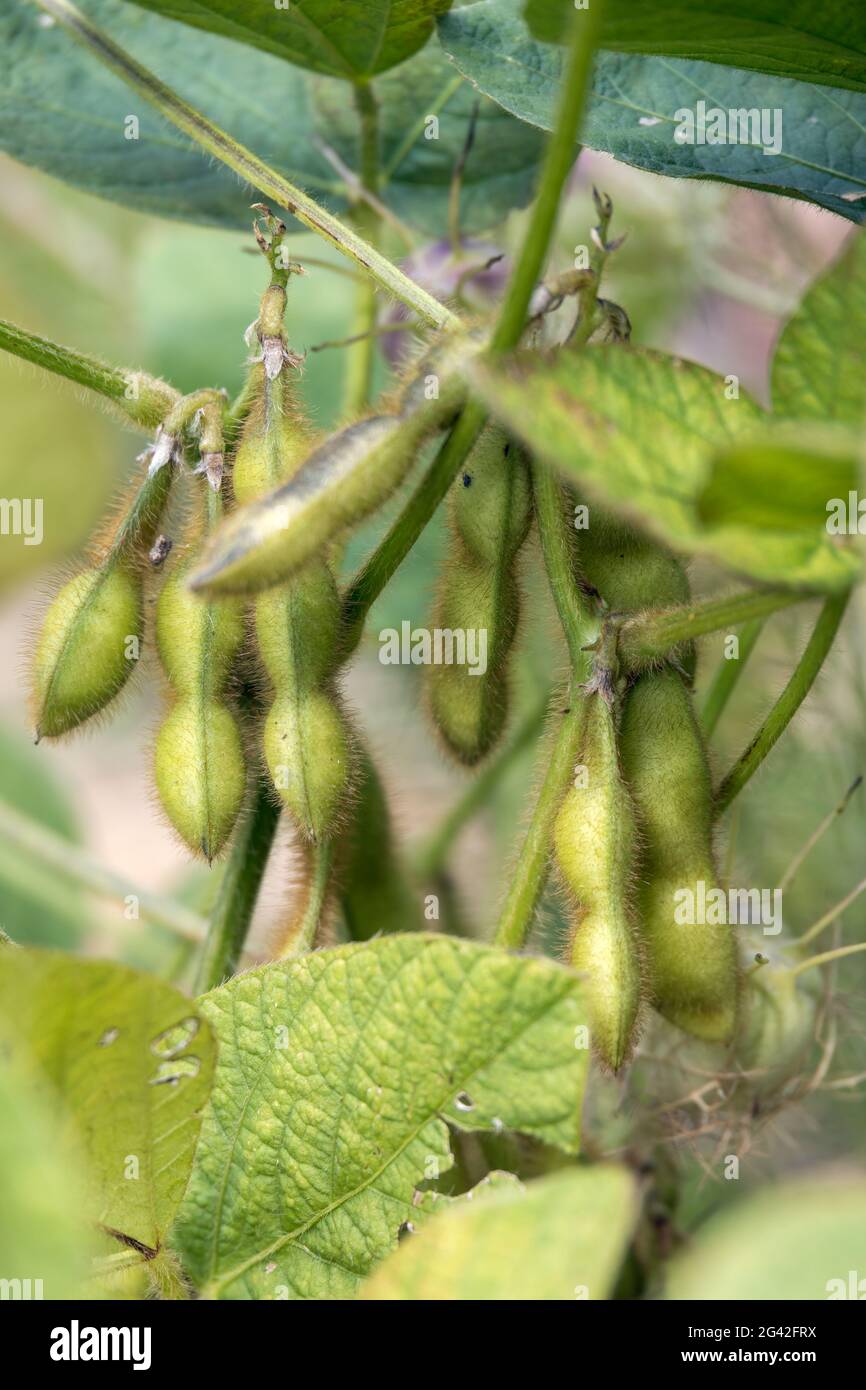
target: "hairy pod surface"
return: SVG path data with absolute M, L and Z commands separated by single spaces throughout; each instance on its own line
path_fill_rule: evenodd
M 738 980 L 735 942 L 732 926 L 676 920 L 688 916 L 688 901 L 697 905 L 716 884 L 711 832 L 711 782 L 706 753 L 687 688 L 671 667 L 639 676 L 626 698 L 621 731 L 623 769 L 637 806 L 643 846 L 639 896 L 640 914 L 647 951 L 652 1003 L 668 1020 L 685 1031 L 706 1041 L 727 1041 L 733 1036 L 736 1019 Z
M 124 686 L 137 662 L 144 628 L 144 591 L 140 556 L 151 544 L 168 497 L 172 470 L 165 468 L 142 483 L 115 533 L 101 562 L 89 566 L 62 587 L 47 610 L 37 642 L 33 666 L 33 697 L 37 738 L 56 738 L 73 730 L 107 707 Z
M 378 934 L 406 931 L 419 925 L 419 904 L 408 883 L 394 838 L 390 812 L 385 792 L 368 751 L 363 745 L 359 751 L 359 777 L 351 824 L 347 828 L 340 847 L 341 899 L 343 913 L 350 936 L 355 940 L 366 940 Z
M 526 458 L 498 426 L 488 426 L 479 438 L 451 492 L 449 515 L 451 537 L 444 561 L 440 591 L 434 613 L 434 626 L 444 634 L 460 634 L 466 660 L 459 664 L 434 664 L 429 668 L 428 684 L 431 713 L 446 745 L 467 766 L 478 762 L 498 741 L 507 717 L 508 694 L 507 665 L 519 617 L 519 591 L 515 573 L 517 557 L 530 527 L 532 515 L 531 486 Z
M 373 416 L 346 427 L 299 460 L 291 459 L 282 475 L 271 481 L 267 494 L 248 498 L 246 505 L 230 517 L 213 539 L 193 580 L 193 586 L 214 593 L 256 593 L 284 582 L 326 549 L 329 543 L 379 508 L 408 474 L 423 443 L 451 422 L 465 395 L 465 381 L 455 376 L 435 384 L 435 393 L 414 403 L 411 411 L 402 415 Z M 239 449 L 239 456 L 269 423 L 254 415 Z M 276 458 L 281 449 L 273 423 L 271 444 L 257 455 L 259 460 Z
M 588 694 L 578 773 L 562 804 L 554 828 L 554 847 L 558 865 L 574 900 L 573 929 L 569 952 L 571 963 L 586 976 L 585 993 L 589 1014 L 592 1045 L 603 1062 L 615 1072 L 628 1060 L 636 1038 L 642 993 L 641 955 L 632 906 L 636 831 L 632 800 L 620 771 L 614 715 L 601 694 Z
M 690 595 L 688 578 L 684 567 L 673 553 L 612 518 L 601 509 L 594 506 L 590 509 L 588 528 L 579 532 L 580 566 L 586 578 L 613 611 L 633 611 L 648 607 L 673 605 L 687 602 Z
M 210 860 L 218 854 L 230 836 L 242 804 L 246 779 L 244 751 L 239 724 L 225 697 L 232 669 L 244 639 L 243 617 L 237 600 L 206 600 L 192 593 L 187 586 L 190 563 L 189 558 L 168 577 L 158 599 L 156 625 L 160 659 L 175 700 L 158 733 L 155 752 L 155 777 L 160 800 L 173 825 L 190 849 Z
M 274 787 L 303 833 L 316 842 L 330 835 L 344 808 L 350 771 L 351 737 L 333 682 L 340 628 L 340 601 L 329 562 L 318 554 L 287 582 L 259 593 L 254 602 L 256 642 L 272 693 L 262 732 L 263 753 Z M 248 502 L 293 476 L 302 468 L 310 436 L 292 396 L 285 370 L 276 381 L 263 383 L 262 395 L 252 411 L 238 449 L 233 471 L 235 495 L 240 502 Z

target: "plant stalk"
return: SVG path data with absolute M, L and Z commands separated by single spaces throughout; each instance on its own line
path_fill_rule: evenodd
M 265 195 L 276 201 L 278 205 L 365 270 L 382 288 L 414 310 L 421 317 L 435 327 L 459 328 L 459 319 L 347 225 L 197 111 L 97 27 L 68 0 L 33 0 L 39 7 L 52 16 L 103 63 L 138 92 L 191 140 Z
M 846 593 L 826 600 L 807 646 L 788 683 L 759 730 L 740 758 L 721 783 L 716 798 L 716 813 L 721 814 L 731 803 L 758 769 L 790 722 L 811 689 L 829 652 L 846 610 L 850 595 Z
M 735 659 L 722 658 L 712 682 L 706 693 L 700 716 L 700 720 L 705 738 L 709 739 L 713 734 L 763 629 L 765 622 L 764 617 L 748 621 L 744 626 L 740 637 L 739 656 Z
M 620 624 L 618 640 L 618 653 L 623 665 L 629 670 L 640 670 L 655 665 L 671 655 L 673 651 L 697 638 L 730 626 L 764 617 L 781 609 L 803 601 L 814 596 L 786 589 L 746 591 L 718 599 L 712 598 L 664 611 L 640 613 Z

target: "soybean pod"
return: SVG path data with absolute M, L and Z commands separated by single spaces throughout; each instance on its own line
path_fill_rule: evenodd
M 172 475 L 171 467 L 163 467 L 145 478 L 102 556 L 95 554 L 90 564 L 62 587 L 47 610 L 36 646 L 32 679 L 36 738 L 57 738 L 73 730 L 106 708 L 121 691 L 138 661 L 144 626 L 144 557 L 154 539 L 168 496 Z
M 618 1071 L 631 1054 L 637 1034 L 641 1006 L 642 978 L 641 951 L 633 907 L 636 830 L 632 800 L 620 769 L 614 713 L 605 696 L 597 690 L 582 697 L 587 701 L 574 783 L 567 793 L 555 821 L 554 844 L 557 863 L 573 899 L 573 927 L 567 956 L 571 964 L 586 976 L 585 992 L 593 1049 L 610 1070 Z
M 349 729 L 334 686 L 340 627 L 340 600 L 327 558 L 312 558 L 293 579 L 259 594 L 254 601 L 256 640 L 271 692 L 262 735 L 264 755 L 275 788 L 300 829 L 313 842 L 331 834 L 345 806 L 351 753 Z M 272 378 L 257 367 L 258 391 L 233 463 L 234 497 L 242 506 L 293 477 L 308 450 L 310 433 L 298 409 L 285 369 Z
M 519 592 L 515 569 L 518 554 L 528 533 L 532 515 L 531 488 L 526 457 L 498 425 L 486 427 L 452 488 L 449 517 L 451 532 L 433 624 L 442 636 L 443 663 L 435 662 L 429 669 L 429 698 L 434 721 L 447 747 L 463 764 L 474 765 L 496 744 L 506 721 L 508 702 L 508 660 L 518 624 Z
M 200 527 L 186 555 L 167 577 L 157 604 L 156 626 L 159 654 L 174 700 L 158 734 L 155 751 L 155 777 L 159 795 L 166 814 L 186 844 L 209 861 L 225 846 L 237 819 L 244 795 L 246 772 L 241 729 L 226 696 L 232 670 L 244 639 L 243 615 L 238 600 L 206 600 L 190 591 L 187 578 L 199 552 Z M 208 526 L 215 524 L 221 513 L 221 494 L 204 487 Z

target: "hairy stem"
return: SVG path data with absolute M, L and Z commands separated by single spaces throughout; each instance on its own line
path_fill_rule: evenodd
M 201 114 L 121 48 L 67 0 L 33 0 L 60 23 L 103 63 L 159 110 L 161 114 L 199 146 L 312 230 L 369 273 L 383 289 L 413 309 L 417 314 L 435 327 L 459 327 L 459 319 L 389 261 L 352 229 Z
M 328 899 L 331 883 L 335 849 L 334 839 L 327 839 L 307 847 L 310 864 L 307 894 L 303 909 L 282 941 L 277 955 L 277 959 L 289 959 L 305 954 L 313 949 Z
M 112 402 L 133 422 L 149 429 L 157 426 L 180 397 L 178 393 L 166 383 L 145 373 L 109 366 L 92 357 L 27 331 L 5 320 L 0 320 L 0 348 L 8 352 L 91 390 Z
M 714 732 L 762 631 L 765 623 L 764 617 L 751 620 L 744 625 L 739 642 L 739 653 L 736 659 L 722 658 L 712 682 L 707 691 L 699 719 L 705 736 L 708 740 Z
M 721 814 L 731 803 L 751 778 L 768 755 L 809 692 L 829 652 L 847 607 L 849 594 L 832 597 L 825 602 L 807 646 L 788 683 L 765 721 L 741 757 L 724 779 L 717 793 L 716 804 L 717 814 Z
M 563 716 L 552 748 L 544 747 L 541 755 L 547 768 L 501 911 L 493 943 L 506 949 L 519 950 L 525 945 L 549 870 L 554 823 L 577 761 L 586 707 L 586 703 L 575 684 L 570 707 Z
M 714 598 L 667 610 L 640 613 L 622 623 L 619 630 L 618 654 L 626 669 L 638 670 L 661 662 L 676 649 L 701 636 L 741 623 L 760 618 L 813 596 L 788 589 L 747 591 L 718 599 Z
M 566 638 L 573 672 L 582 671 L 585 665 L 583 649 L 590 638 L 593 615 L 576 581 L 573 557 L 573 533 L 568 526 L 565 493 L 555 473 L 544 464 L 535 460 L 531 466 L 536 517 L 549 584 Z
M 823 965 L 866 950 L 866 941 L 832 949 L 814 956 L 798 964 L 791 972 L 791 976 L 793 977 L 818 966 Z
M 198 944 L 205 938 L 206 922 L 202 917 L 181 904 L 140 888 L 104 867 L 84 850 L 5 804 L 0 804 L 0 829 L 5 845 L 15 853 L 9 866 L 32 864 L 41 874 L 25 876 L 28 888 L 43 881 L 49 902 L 56 897 L 57 877 L 67 884 L 82 888 L 98 896 L 122 905 L 135 898 L 139 916 L 182 938 Z
M 257 778 L 250 796 L 250 802 L 236 834 L 217 900 L 210 918 L 207 937 L 199 960 L 195 988 L 197 995 L 220 985 L 237 970 L 273 842 L 280 813 L 271 788 L 264 778 Z

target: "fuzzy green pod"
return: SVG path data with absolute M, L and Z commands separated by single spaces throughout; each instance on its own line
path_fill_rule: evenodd
M 125 685 L 139 657 L 144 625 L 144 585 L 141 556 L 151 544 L 170 489 L 171 471 L 167 466 L 148 478 L 141 485 L 102 559 L 82 571 L 62 587 L 47 610 L 36 646 L 32 672 L 33 700 L 37 738 L 56 738 L 70 732 L 107 707 Z
M 642 971 L 640 945 L 632 905 L 634 892 L 635 820 L 631 796 L 620 771 L 614 714 L 601 693 L 588 695 L 575 782 L 565 796 L 554 826 L 554 846 L 558 866 L 574 900 L 573 929 L 569 952 L 570 962 L 586 976 L 585 994 L 589 1015 L 591 1040 L 596 1053 L 611 1070 L 618 1071 L 630 1055 L 636 1038 L 642 997 Z
M 257 644 L 270 688 L 269 706 L 262 730 L 262 747 L 274 788 L 307 838 L 318 842 L 330 834 L 344 810 L 351 762 L 351 736 L 333 684 L 340 627 L 340 602 L 328 560 L 317 555 L 289 581 L 258 594 L 254 604 Z M 308 450 L 309 431 L 299 415 L 285 368 L 275 380 L 262 380 L 262 392 L 247 421 L 232 469 L 235 497 L 244 504 L 294 475 Z
M 688 1033 L 708 1041 L 728 1041 L 734 1034 L 737 1010 L 738 978 L 735 941 L 732 926 L 690 921 L 689 902 L 697 905 L 716 885 L 711 828 L 711 783 L 706 753 L 689 694 L 679 674 L 669 667 L 641 675 L 627 695 L 621 726 L 621 752 L 624 772 L 636 803 L 643 847 L 640 877 L 639 908 L 648 958 L 648 972 L 652 1002 L 663 1016 Z
M 362 744 L 358 753 L 359 772 L 351 822 L 341 839 L 339 873 L 341 882 L 340 897 L 343 916 L 350 936 L 355 940 L 367 940 L 376 935 L 410 930 L 420 925 L 420 905 L 408 882 L 395 839 L 387 797 L 368 750 Z
M 176 567 L 165 582 L 157 604 L 156 626 L 159 655 L 175 700 L 158 733 L 155 752 L 155 781 L 163 808 L 187 845 L 209 861 L 219 853 L 231 834 L 241 807 L 246 781 L 245 760 L 240 726 L 225 697 L 233 668 L 244 638 L 243 616 L 237 600 L 206 600 L 190 592 L 187 582 L 193 555 Z
M 593 506 L 589 509 L 588 526 L 578 532 L 580 567 L 589 584 L 598 592 L 612 611 L 620 612 L 639 610 L 647 607 L 675 605 L 687 602 L 690 595 L 689 581 L 684 567 L 675 555 L 659 544 L 649 540 L 613 518 L 602 509 Z
M 435 661 L 428 669 L 429 703 L 435 723 L 448 749 L 465 764 L 474 765 L 497 743 L 506 721 L 508 701 L 508 659 L 517 628 L 519 613 L 519 591 L 515 572 L 517 559 L 531 524 L 532 511 L 530 478 L 526 458 L 497 425 L 486 427 L 452 488 L 449 515 L 451 539 L 444 561 L 440 588 L 432 626 L 443 635 L 443 662 Z

